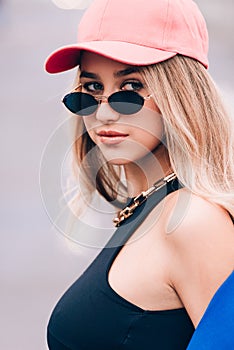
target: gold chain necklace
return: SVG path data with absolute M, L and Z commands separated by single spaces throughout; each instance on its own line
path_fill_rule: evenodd
M 148 197 L 163 187 L 168 183 L 176 178 L 176 173 L 172 173 L 167 176 L 155 182 L 152 187 L 151 187 L 147 190 L 142 192 L 137 196 L 133 199 L 133 203 L 129 206 L 128 206 L 123 209 L 118 213 L 116 218 L 113 220 L 114 226 L 118 227 L 119 226 L 120 226 L 122 222 L 130 217 L 138 206 L 139 206 L 144 202 L 145 202 Z

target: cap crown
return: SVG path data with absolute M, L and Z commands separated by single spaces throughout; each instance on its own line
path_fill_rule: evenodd
M 195 3 L 191 0 L 147 0 L 147 2 L 140 0 L 95 0 L 85 14 L 84 14 L 79 26 L 78 42 L 105 41 L 115 41 L 131 43 L 148 47 L 182 54 L 205 61 L 208 53 L 208 35 L 205 21 L 200 11 Z

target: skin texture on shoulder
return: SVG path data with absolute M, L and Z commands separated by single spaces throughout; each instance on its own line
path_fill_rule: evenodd
M 219 206 L 203 198 L 192 193 L 185 189 L 182 189 L 168 196 L 166 208 L 163 214 L 164 226 L 164 237 L 170 258 L 169 269 L 169 280 L 168 282 L 178 295 L 190 316 L 196 328 L 209 303 L 217 290 L 234 269 L 234 228 L 228 212 Z M 185 211 L 181 214 L 182 208 Z

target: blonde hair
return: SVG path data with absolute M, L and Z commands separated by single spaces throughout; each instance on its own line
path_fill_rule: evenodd
M 165 126 L 166 143 L 171 164 L 180 182 L 194 193 L 222 206 L 234 217 L 234 201 L 233 132 L 233 125 L 225 110 L 220 96 L 215 85 L 207 71 L 202 64 L 195 60 L 181 55 L 177 55 L 169 60 L 154 65 L 142 67 L 141 72 L 146 84 L 162 114 Z M 90 138 L 81 119 L 77 120 L 77 130 L 81 136 L 76 141 L 73 148 L 74 163 L 83 169 L 83 184 L 89 189 L 90 193 L 96 190 L 109 201 L 117 200 L 119 207 L 127 195 L 125 187 L 121 185 L 119 174 L 114 167 L 105 162 L 102 154 Z M 86 155 L 92 150 L 90 158 Z M 94 180 L 93 174 L 97 175 Z

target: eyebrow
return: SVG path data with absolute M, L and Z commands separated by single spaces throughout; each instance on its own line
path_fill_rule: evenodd
M 133 73 L 139 72 L 140 69 L 137 67 L 129 67 L 123 70 L 121 70 L 115 73 L 114 74 L 115 77 L 120 77 L 132 74 Z
M 115 78 L 121 77 L 132 74 L 133 73 L 139 72 L 141 70 L 137 67 L 128 67 L 128 68 L 118 71 L 114 73 L 114 77 L 117 77 Z M 100 76 L 97 74 L 91 72 L 83 71 L 82 71 L 80 75 L 80 78 L 87 78 L 96 79 L 100 79 Z
M 80 74 L 80 78 L 84 78 L 82 77 L 94 79 L 99 79 L 99 76 L 96 74 L 90 72 L 84 71 L 83 70 Z

